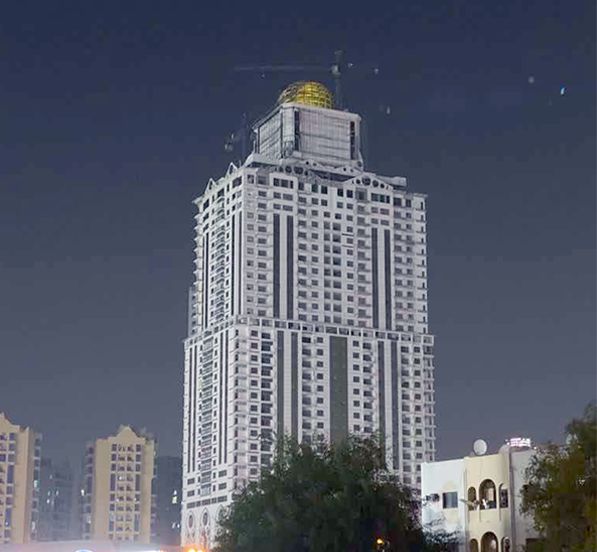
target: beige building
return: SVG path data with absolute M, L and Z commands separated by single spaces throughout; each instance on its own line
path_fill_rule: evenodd
M 35 540 L 38 509 L 39 476 L 40 468 L 40 449 L 41 435 L 26 427 L 21 427 L 10 422 L 4 414 L 0 411 L 0 544 L 15 543 L 20 544 Z
M 441 531 L 458 536 L 460 552 L 520 552 L 537 538 L 531 519 L 520 513 L 521 490 L 525 482 L 525 472 L 534 454 L 528 439 L 513 439 L 501 448 L 497 454 L 485 454 L 485 445 L 475 454 L 459 459 L 422 464 L 422 524 L 426 531 Z
M 152 536 L 155 497 L 153 490 L 155 458 L 155 442 L 152 437 L 134 430 L 129 426 L 121 426 L 116 435 L 98 439 L 92 444 L 88 445 L 85 460 L 84 486 L 82 490 L 83 508 L 83 534 L 85 539 L 104 539 L 142 543 L 149 543 Z

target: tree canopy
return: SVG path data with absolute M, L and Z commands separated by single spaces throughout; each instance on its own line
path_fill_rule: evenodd
M 222 552 L 286 551 L 291 552 L 361 552 L 375 550 L 390 550 L 394 552 L 410 550 L 431 551 L 447 550 L 449 539 L 427 538 L 420 529 L 417 519 L 417 506 L 409 490 L 400 484 L 396 478 L 384 469 L 383 455 L 377 440 L 352 437 L 335 446 L 320 442 L 313 445 L 301 444 L 286 438 L 279 443 L 272 469 L 263 472 L 260 481 L 249 484 L 236 499 L 221 521 L 216 550 Z
M 543 448 L 533 459 L 527 471 L 527 484 L 523 489 L 523 497 L 522 510 L 531 516 L 542 540 L 533 547 L 548 552 L 566 550 L 573 552 L 585 552 L 594 551 L 596 546 L 597 504 L 597 464 L 596 460 L 597 446 L 597 408 L 593 402 L 586 408 L 582 418 L 573 420 L 567 427 L 567 440 L 564 446 L 550 444 Z

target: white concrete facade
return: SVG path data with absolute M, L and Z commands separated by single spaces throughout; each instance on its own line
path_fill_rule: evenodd
M 528 540 L 538 538 L 530 519 L 520 513 L 521 491 L 525 481 L 525 471 L 533 454 L 531 449 L 521 450 L 505 446 L 497 454 L 467 457 L 447 461 L 426 463 L 422 464 L 421 512 L 423 528 L 427 531 L 441 531 L 458 536 L 460 552 L 511 552 L 523 550 Z
M 256 149 L 239 168 L 231 164 L 224 178 L 210 181 L 204 193 L 196 200 L 195 281 L 190 294 L 189 333 L 185 347 L 182 544 L 203 544 L 213 539 L 218 512 L 231 502 L 233 495 L 271 463 L 275 438 L 284 433 L 306 442 L 318 434 L 336 442 L 351 433 L 370 435 L 381 432 L 386 445 L 388 465 L 416 489 L 420 484 L 419 464 L 434 459 L 435 435 L 433 373 L 433 336 L 428 333 L 425 196 L 407 191 L 405 178 L 379 176 L 364 170 L 360 149 L 360 118 L 356 114 L 290 103 L 279 106 L 256 127 Z

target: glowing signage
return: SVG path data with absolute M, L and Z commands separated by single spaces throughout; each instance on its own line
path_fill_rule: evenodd
M 517 448 L 531 448 L 532 444 L 532 442 L 530 438 L 517 437 L 512 437 L 514 438 L 510 438 L 507 442 L 510 447 Z

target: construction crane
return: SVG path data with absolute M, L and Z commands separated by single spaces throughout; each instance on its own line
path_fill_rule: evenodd
M 243 113 L 241 123 L 238 129 L 227 137 L 224 147 L 225 151 L 229 153 L 240 147 L 240 153 L 243 160 L 246 156 L 251 146 L 250 125 L 247 113 Z
M 294 73 L 298 72 L 307 73 L 330 74 L 333 80 L 335 92 L 334 97 L 336 109 L 344 109 L 342 78 L 348 70 L 354 70 L 358 68 L 354 63 L 344 61 L 344 52 L 337 49 L 334 53 L 334 62 L 330 65 L 314 64 L 249 65 L 237 66 L 232 69 L 236 72 L 244 72 L 259 73 L 264 78 L 266 74 L 279 73 Z M 243 159 L 251 147 L 251 127 L 248 116 L 244 113 L 240 127 L 226 138 L 224 149 L 230 153 L 238 149 Z M 372 64 L 359 64 L 358 69 L 364 69 L 374 75 L 379 75 L 379 66 Z
M 348 63 L 344 61 L 344 53 L 341 49 L 334 52 L 334 62 L 330 65 L 306 65 L 296 64 L 268 65 L 256 65 L 238 66 L 233 69 L 238 72 L 255 72 L 260 73 L 264 78 L 267 73 L 295 72 L 318 73 L 328 73 L 334 80 L 335 104 L 337 109 L 344 109 L 343 99 L 342 78 L 346 71 L 357 67 L 352 63 Z M 378 66 L 372 66 L 372 73 L 376 75 L 380 73 Z

